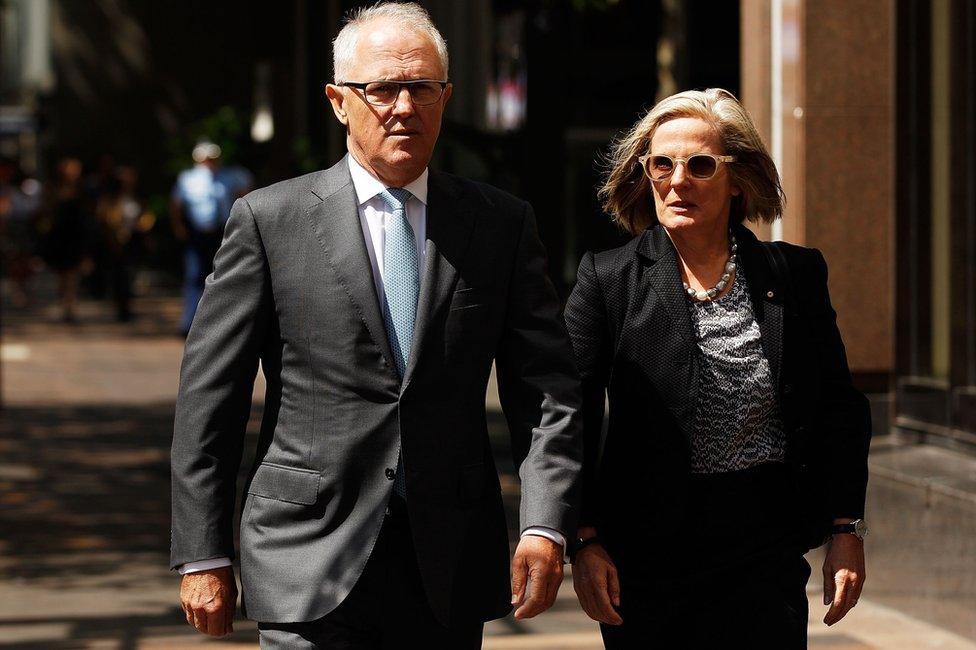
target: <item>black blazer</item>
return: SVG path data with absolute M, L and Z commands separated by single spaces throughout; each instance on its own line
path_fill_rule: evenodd
M 661 521 L 679 522 L 685 512 L 682 485 L 690 475 L 690 446 L 698 389 L 698 350 L 673 244 L 662 226 L 654 226 L 618 249 L 584 256 L 565 314 L 583 384 L 584 424 L 584 463 L 582 525 L 596 526 L 603 537 L 632 535 L 637 521 L 651 522 L 643 532 L 653 536 Z M 735 226 L 741 269 L 748 279 L 752 303 L 761 332 L 762 349 L 769 362 L 787 437 L 787 460 L 797 492 L 808 547 L 819 545 L 827 537 L 833 517 L 863 517 L 867 474 L 867 457 L 871 426 L 867 399 L 852 386 L 845 350 L 827 291 L 827 267 L 819 250 L 779 243 L 790 270 L 792 289 L 773 272 L 761 244 L 748 228 Z M 603 436 L 604 403 L 609 398 L 609 424 Z

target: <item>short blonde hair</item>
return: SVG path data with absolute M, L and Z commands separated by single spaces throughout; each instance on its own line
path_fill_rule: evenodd
M 333 65 L 334 79 L 336 83 L 353 81 L 347 77 L 355 59 L 361 30 L 364 25 L 376 19 L 384 19 L 392 21 L 401 28 L 424 34 L 430 38 L 437 52 L 445 80 L 448 74 L 449 59 L 446 41 L 433 23 L 427 10 L 413 2 L 378 2 L 372 6 L 356 8 L 347 13 L 344 19 L 344 25 L 333 42 Z
M 723 89 L 712 88 L 702 91 L 686 91 L 671 96 L 659 102 L 626 133 L 612 144 L 603 184 L 597 192 L 605 210 L 621 228 L 635 235 L 657 222 L 651 185 L 637 159 L 646 152 L 657 128 L 669 120 L 682 117 L 700 118 L 713 125 L 720 136 L 724 154 L 736 156 L 736 160 L 728 166 L 733 184 L 740 188 L 741 194 L 732 198 L 730 223 L 740 223 L 744 220 L 771 222 L 781 216 L 785 197 L 775 165 L 747 112 L 733 94 Z

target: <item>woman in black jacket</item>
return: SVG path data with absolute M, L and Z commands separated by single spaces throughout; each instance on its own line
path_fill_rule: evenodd
M 742 224 L 745 219 L 770 222 L 781 215 L 783 196 L 777 171 L 748 115 L 730 92 L 713 89 L 680 93 L 662 101 L 615 144 L 601 197 L 609 214 L 636 238 L 620 248 L 583 257 L 565 315 L 583 381 L 585 434 L 584 503 L 572 574 L 583 609 L 601 624 L 606 648 L 806 647 L 807 606 L 805 587 L 811 569 L 802 554 L 829 540 L 823 571 L 827 625 L 837 622 L 856 604 L 864 581 L 863 522 L 870 420 L 866 399 L 852 385 L 845 352 L 828 295 L 826 265 L 819 251 L 791 245 L 762 243 Z M 609 424 L 603 433 L 604 402 L 609 399 Z

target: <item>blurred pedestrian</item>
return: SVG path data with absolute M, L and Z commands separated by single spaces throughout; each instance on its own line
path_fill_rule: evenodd
M 248 191 L 252 183 L 250 174 L 241 167 L 222 168 L 220 164 L 221 147 L 206 140 L 199 142 L 192 151 L 194 166 L 180 173 L 174 186 L 171 197 L 171 216 L 173 232 L 184 245 L 184 308 L 180 326 L 182 335 L 186 336 L 192 323 L 207 277 L 212 272 L 214 256 L 221 243 L 224 225 L 229 217 L 232 203 Z
M 84 177 L 84 199 L 83 206 L 91 223 L 97 223 L 96 210 L 101 199 L 108 194 L 117 191 L 116 159 L 111 153 L 102 153 L 97 159 L 94 169 Z M 112 269 L 111 252 L 107 247 L 108 242 L 96 234 L 90 241 L 89 253 L 90 267 L 85 275 L 84 282 L 94 299 L 104 299 L 110 290 Z
M 29 284 L 35 271 L 37 247 L 37 217 L 41 202 L 40 184 L 35 179 L 25 178 L 16 162 L 4 157 L 0 162 L 0 257 L 4 273 L 11 280 L 12 299 L 15 306 L 22 307 L 30 302 Z
M 138 259 L 145 235 L 153 226 L 155 217 L 147 208 L 137 193 L 138 172 L 132 167 L 124 166 L 118 168 L 111 182 L 106 185 L 96 206 L 95 212 L 98 225 L 99 240 L 104 254 L 104 269 L 108 277 L 116 307 L 117 321 L 124 322 L 131 320 L 132 271 Z
M 680 92 L 660 102 L 616 144 L 601 195 L 608 212 L 636 238 L 621 248 L 584 256 L 565 313 L 583 383 L 585 447 L 583 512 L 572 577 L 585 612 L 600 623 L 606 648 L 806 648 L 807 610 L 806 584 L 810 570 L 803 553 L 830 540 L 823 569 L 827 625 L 837 622 L 856 604 L 864 581 L 863 521 L 871 420 L 866 398 L 854 388 L 827 289 L 827 267 L 820 251 L 782 243 L 761 243 L 742 221 L 771 222 L 782 213 L 782 191 L 776 168 L 745 110 L 727 90 Z M 609 427 L 603 435 L 604 402 L 609 397 Z
M 76 319 L 75 312 L 79 280 L 84 268 L 90 265 L 90 246 L 93 228 L 84 204 L 85 198 L 82 185 L 82 164 L 77 158 L 63 158 L 57 165 L 55 181 L 49 193 L 46 208 L 47 227 L 44 246 L 45 260 L 50 268 L 58 274 L 62 321 L 73 323 Z

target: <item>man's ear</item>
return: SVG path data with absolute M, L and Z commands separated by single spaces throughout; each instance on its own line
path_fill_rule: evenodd
M 348 119 L 345 104 L 345 96 L 340 87 L 333 84 L 327 84 L 325 87 L 325 93 L 332 107 L 334 113 L 336 117 L 344 126 L 348 126 Z

